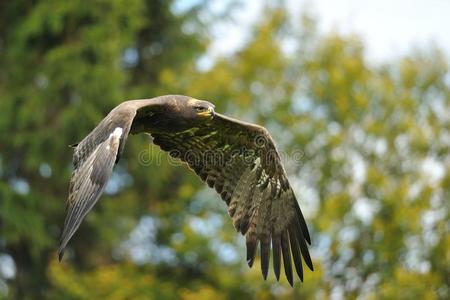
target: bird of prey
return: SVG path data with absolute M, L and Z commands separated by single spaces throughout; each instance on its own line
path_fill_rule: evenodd
M 313 271 L 313 266 L 306 243 L 311 244 L 308 228 L 290 184 L 273 140 L 268 131 L 263 127 L 237 120 L 215 112 L 214 105 L 209 102 L 180 95 L 167 95 L 149 99 L 125 101 L 116 107 L 79 143 L 74 145 L 73 168 L 66 208 L 67 213 L 59 247 L 59 260 L 63 257 L 65 247 L 80 225 L 85 216 L 93 207 L 101 195 L 113 170 L 113 166 L 119 161 L 129 134 L 148 133 L 153 137 L 153 142 L 166 152 L 184 162 L 205 182 L 216 191 L 228 206 L 228 213 L 236 230 L 246 237 L 247 259 L 249 267 L 253 265 L 258 245 L 260 249 L 260 259 L 263 278 L 267 278 L 270 256 L 272 251 L 273 269 L 278 281 L 280 276 L 280 267 L 282 258 L 287 281 L 293 286 L 292 260 L 299 278 L 303 281 L 302 257 L 307 266 Z

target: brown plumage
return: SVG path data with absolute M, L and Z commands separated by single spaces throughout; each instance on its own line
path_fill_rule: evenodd
M 267 277 L 271 248 L 273 253 L 273 268 L 278 281 L 282 258 L 287 280 L 293 285 L 291 253 L 299 279 L 303 280 L 302 257 L 309 268 L 313 271 L 313 265 L 306 245 L 311 243 L 307 226 L 282 164 L 274 142 L 266 129 L 260 126 L 240 121 L 214 112 L 214 105 L 208 102 L 194 99 L 186 96 L 170 95 L 151 99 L 126 101 L 116 107 L 101 121 L 97 127 L 76 146 L 73 157 L 74 170 L 71 179 L 67 204 L 67 213 L 58 254 L 61 260 L 68 242 L 78 228 L 85 216 L 94 205 L 102 193 L 111 174 L 114 165 L 119 160 L 129 133 L 134 134 L 144 132 L 150 133 L 153 137 L 153 142 L 163 150 L 187 163 L 190 168 L 209 186 L 215 189 L 228 206 L 228 212 L 237 231 L 246 236 L 247 256 L 248 265 L 252 267 L 259 244 L 263 278 Z

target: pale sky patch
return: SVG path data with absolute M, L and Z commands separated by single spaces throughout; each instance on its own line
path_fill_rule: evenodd
M 414 49 L 420 49 L 436 46 L 444 50 L 447 56 L 450 56 L 450 35 L 447 30 L 450 26 L 450 1 L 444 0 L 368 0 L 364 1 L 356 0 L 287 0 L 286 4 L 289 12 L 294 20 L 298 20 L 301 14 L 307 12 L 317 17 L 320 33 L 338 32 L 344 34 L 358 34 L 365 43 L 367 57 L 374 61 L 384 61 L 408 54 Z M 214 58 L 232 53 L 244 45 L 251 34 L 250 27 L 260 20 L 266 1 L 262 0 L 243 1 L 242 6 L 234 11 L 234 15 L 228 20 L 211 28 L 213 42 L 208 53 Z M 179 0 L 175 6 L 179 12 L 198 2 L 197 0 Z M 216 1 L 207 2 L 212 11 L 219 10 L 227 1 Z

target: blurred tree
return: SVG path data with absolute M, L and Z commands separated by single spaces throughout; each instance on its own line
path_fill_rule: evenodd
M 385 65 L 374 66 L 366 61 L 364 47 L 357 36 L 318 35 L 314 20 L 303 16 L 299 26 L 293 26 L 283 7 L 268 6 L 245 46 L 232 56 L 219 59 L 209 71 L 198 71 L 195 60 L 205 51 L 207 45 L 198 16 L 203 4 L 181 14 L 174 14 L 169 1 L 97 1 L 88 7 L 77 2 L 37 1 L 32 5 L 25 1 L 5 2 L 0 7 L 0 131 L 12 133 L 0 135 L 0 251 L 12 256 L 18 273 L 7 281 L 9 298 L 98 299 L 223 299 L 244 297 L 262 299 L 336 298 L 401 299 L 447 299 L 450 295 L 449 173 L 450 99 L 447 58 L 436 49 L 419 52 Z M 70 170 L 71 151 L 66 146 L 81 138 L 116 104 L 126 98 L 139 98 L 168 93 L 181 93 L 213 101 L 219 111 L 266 125 L 284 151 L 287 167 L 312 231 L 316 271 L 306 273 L 305 282 L 292 289 L 283 280 L 279 285 L 272 276 L 264 283 L 257 267 L 250 270 L 245 266 L 242 238 L 236 234 L 218 196 L 204 187 L 188 168 L 171 166 L 175 163 L 148 143 L 147 137 L 133 137 L 128 140 L 124 157 L 118 165 L 105 195 L 88 217 L 71 243 L 65 263 L 57 263 L 55 250 L 63 218 L 63 206 Z
M 202 38 L 197 34 L 185 34 L 180 26 L 189 19 L 195 20 L 195 14 L 175 15 L 170 11 L 171 1 L 96 1 L 88 5 L 81 1 L 62 2 L 61 1 L 4 1 L 0 5 L 0 128 L 3 133 L 0 138 L 0 214 L 1 236 L 0 251 L 12 255 L 17 271 L 14 281 L 8 284 L 9 296 L 24 299 L 31 297 L 43 298 L 49 289 L 50 281 L 46 275 L 49 262 L 53 260 L 64 210 L 63 200 L 67 189 L 67 179 L 70 174 L 71 152 L 66 145 L 76 142 L 89 132 L 108 110 L 129 96 L 128 89 L 141 85 L 141 97 L 153 95 L 152 86 L 158 85 L 154 77 L 163 69 L 177 68 L 186 61 L 190 61 L 204 48 Z M 129 231 L 134 223 L 104 223 L 106 227 L 117 227 L 108 231 L 101 226 L 105 219 L 113 221 L 112 213 L 100 223 L 94 216 L 73 246 L 79 254 L 76 259 L 81 269 L 104 263 L 89 255 L 97 247 L 106 249 L 125 230 Z M 157 59 L 152 59 L 147 52 L 153 46 L 160 49 Z M 127 204 L 128 210 L 139 211 L 137 200 Z M 94 244 L 98 233 L 105 236 L 104 243 Z M 179 48 L 172 46 L 183 41 L 183 50 L 181 54 Z M 115 213 L 124 207 L 110 207 Z M 142 74 L 147 72 L 150 77 L 142 78 Z

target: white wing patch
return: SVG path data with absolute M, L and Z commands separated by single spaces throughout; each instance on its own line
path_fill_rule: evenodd
M 113 137 L 116 139 L 120 138 L 122 136 L 123 132 L 123 128 L 119 127 L 116 127 L 112 133 L 111 132 L 110 138 Z
M 109 140 L 112 140 L 114 142 L 118 141 L 121 137 L 123 133 L 123 128 L 117 126 L 111 134 L 110 133 Z M 106 148 L 108 150 L 110 150 L 110 144 L 108 144 Z

